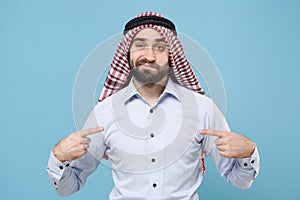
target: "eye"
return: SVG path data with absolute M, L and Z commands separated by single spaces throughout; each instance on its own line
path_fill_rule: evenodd
M 145 44 L 141 43 L 138 43 L 134 45 L 136 49 L 144 49 L 145 48 Z
M 166 45 L 160 44 L 156 45 L 155 46 L 155 50 L 162 52 L 166 50 Z

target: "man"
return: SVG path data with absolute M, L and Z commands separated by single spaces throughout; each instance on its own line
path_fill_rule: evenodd
M 97 168 L 104 156 L 111 162 L 114 183 L 115 185 L 109 196 L 110 200 L 157 199 L 181 199 L 191 200 L 199 199 L 197 190 L 201 183 L 205 169 L 204 162 L 204 156 L 208 156 L 212 159 L 221 175 L 230 183 L 240 188 L 249 188 L 259 171 L 259 156 L 255 144 L 249 139 L 242 135 L 231 132 L 222 114 L 211 100 L 205 96 L 189 64 L 184 55 L 182 47 L 176 35 L 176 30 L 173 23 L 157 13 L 148 12 L 142 14 L 128 22 L 125 27 L 124 36 L 118 47 L 98 103 L 88 118 L 83 130 L 74 133 L 63 139 L 52 149 L 47 168 L 51 182 L 59 195 L 66 196 L 80 190 L 84 185 L 88 176 Z

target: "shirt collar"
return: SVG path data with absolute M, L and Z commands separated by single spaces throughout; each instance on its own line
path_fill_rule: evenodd
M 169 95 L 173 96 L 174 97 L 179 101 L 181 101 L 178 89 L 178 85 L 170 78 L 169 78 L 165 88 L 163 92 L 160 96 L 158 100 L 159 101 Z M 138 91 L 136 89 L 133 83 L 133 77 L 130 81 L 130 82 L 127 87 L 123 88 L 126 90 L 124 95 L 123 98 L 123 103 L 125 103 L 125 104 L 136 98 L 142 98 Z
M 164 96 L 169 95 L 173 96 L 174 97 L 179 101 L 181 101 L 181 100 L 178 89 L 178 84 L 177 84 L 169 77 L 167 84 L 164 90 L 159 99 L 164 98 Z

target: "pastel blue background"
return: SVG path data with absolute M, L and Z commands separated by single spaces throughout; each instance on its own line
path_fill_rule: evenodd
M 199 190 L 201 199 L 226 199 L 237 200 L 268 199 L 277 200 L 281 199 L 296 200 L 300 199 L 299 174 L 300 160 L 298 155 L 300 135 L 299 120 L 300 107 L 299 82 L 299 37 L 300 1 L 257 1 L 193 1 L 157 0 L 97 1 L 59 0 L 48 1 L 20 0 L 0 0 L 0 47 L 1 131 L 0 150 L 1 154 L 0 175 L 0 200 L 39 199 L 47 200 L 64 199 L 57 196 L 49 182 L 45 168 L 50 150 L 57 141 L 75 130 L 72 112 L 72 91 L 77 71 L 88 54 L 96 45 L 110 37 L 121 32 L 126 21 L 143 11 L 155 11 L 161 13 L 174 21 L 179 31 L 191 37 L 204 47 L 218 67 L 225 85 L 227 98 L 227 119 L 233 131 L 245 134 L 256 142 L 261 154 L 261 172 L 257 179 L 249 190 L 239 190 L 228 184 L 217 173 L 212 163 L 208 161 L 207 175 Z M 101 165 L 98 170 L 91 176 L 83 190 L 65 199 L 71 200 L 84 199 L 106 199 L 113 185 L 109 168 Z

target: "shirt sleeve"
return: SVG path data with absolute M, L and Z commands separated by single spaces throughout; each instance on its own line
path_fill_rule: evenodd
M 84 185 L 89 175 L 96 170 L 100 162 L 103 157 L 106 147 L 104 142 L 104 138 L 103 133 L 97 133 L 90 136 L 91 140 L 88 151 L 85 155 L 78 159 L 72 161 L 60 162 L 54 155 L 51 150 L 50 156 L 48 161 L 47 170 L 50 181 L 57 193 L 61 196 L 66 196 L 70 195 L 75 192 L 79 191 Z M 94 112 L 92 112 L 89 116 L 83 128 L 84 129 L 97 127 L 99 126 L 96 119 Z M 95 156 L 97 153 L 97 157 Z
M 216 166 L 218 171 L 228 182 L 237 187 L 243 189 L 248 189 L 252 185 L 253 181 L 257 176 L 259 172 L 260 164 L 260 160 L 258 151 L 257 146 L 250 158 L 236 159 L 230 158 L 226 158 L 219 155 L 218 150 L 214 142 L 217 138 L 212 136 L 205 136 L 204 147 L 207 151 L 208 155 L 213 161 Z M 209 129 L 218 130 L 230 131 L 229 127 L 224 117 L 215 104 L 213 104 L 212 107 L 209 125 Z

